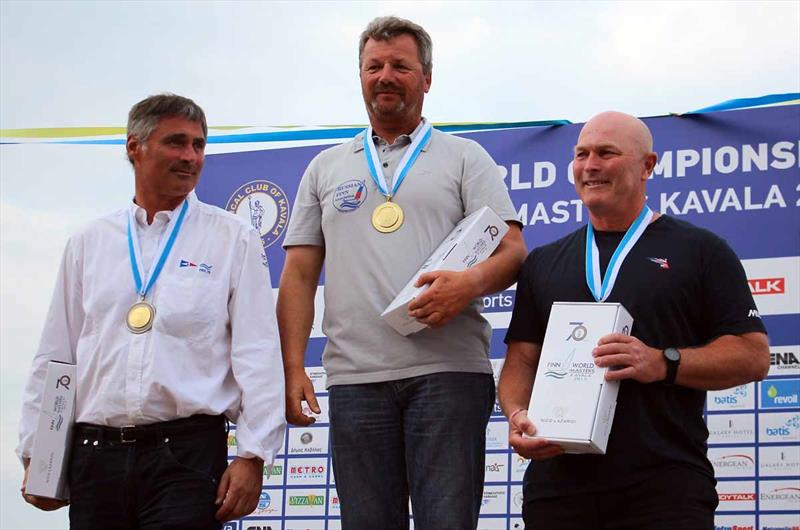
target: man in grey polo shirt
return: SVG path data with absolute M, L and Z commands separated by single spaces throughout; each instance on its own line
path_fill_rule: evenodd
M 477 143 L 433 130 L 421 114 L 423 101 L 431 82 L 431 39 L 422 27 L 406 20 L 386 16 L 372 21 L 361 36 L 359 52 L 360 79 L 371 127 L 350 141 L 322 152 L 310 164 L 301 182 L 285 243 L 287 255 L 280 286 L 278 309 L 287 384 L 287 419 L 296 425 L 308 425 L 314 420 L 301 412 L 302 399 L 317 413 L 318 408 L 311 383 L 304 370 L 304 354 L 313 319 L 315 295 L 322 265 L 326 264 L 324 332 L 328 339 L 323 358 L 328 384 L 334 472 L 342 511 L 342 526 L 349 530 L 400 529 L 409 527 L 408 498 L 410 493 L 416 529 L 475 529 L 482 497 L 486 424 L 494 402 L 494 386 L 488 354 L 491 328 L 480 314 L 480 296 L 504 289 L 513 282 L 526 252 L 516 214 L 494 161 Z M 485 262 L 463 272 L 430 272 L 419 279 L 431 286 L 410 307 L 410 314 L 430 327 L 404 338 L 379 318 L 382 311 L 438 245 L 462 218 L 487 204 L 511 225 L 496 252 Z

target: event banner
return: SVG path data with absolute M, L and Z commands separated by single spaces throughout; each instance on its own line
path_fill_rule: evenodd
M 770 334 L 771 366 L 767 380 L 708 394 L 706 416 L 709 432 L 709 456 L 717 475 L 719 500 L 716 528 L 797 528 L 800 523 L 800 232 L 800 105 L 786 105 L 756 109 L 646 118 L 654 137 L 658 163 L 647 186 L 648 204 L 653 210 L 707 228 L 727 240 L 742 260 L 758 310 Z M 577 229 L 587 222 L 587 213 L 575 193 L 571 168 L 572 152 L 581 124 L 517 127 L 459 133 L 480 143 L 494 159 L 522 222 L 525 241 L 531 250 Z M 321 323 L 324 276 L 317 291 L 315 320 L 305 362 L 323 410 L 313 427 L 289 427 L 283 451 L 266 474 L 260 502 L 254 514 L 225 526 L 230 529 L 252 530 L 341 529 L 339 502 L 329 452 L 327 400 L 321 357 L 325 341 Z M 318 138 L 304 145 L 276 148 L 261 144 L 257 150 L 208 156 L 197 192 L 201 199 L 242 216 L 260 232 L 270 267 L 272 285 L 277 288 L 285 256 L 282 244 L 301 177 L 312 158 L 323 149 L 344 140 L 332 137 L 326 145 Z M 486 477 L 479 529 L 521 529 L 522 478 L 528 462 L 512 452 L 507 444 L 507 424 L 497 405 L 487 428 Z M 494 328 L 490 356 L 497 376 L 506 350 L 503 339 L 515 298 L 514 287 L 483 299 L 484 315 Z M 236 455 L 235 429 L 229 437 L 230 458 Z

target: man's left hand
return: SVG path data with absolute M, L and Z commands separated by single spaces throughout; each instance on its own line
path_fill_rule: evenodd
M 605 373 L 605 380 L 610 381 L 628 379 L 633 379 L 642 383 L 648 383 L 662 381 L 666 376 L 666 363 L 660 350 L 649 347 L 635 337 L 618 333 L 614 333 L 601 337 L 596 348 L 592 352 L 596 366 L 612 368 Z
M 470 302 L 481 293 L 481 285 L 477 273 L 473 268 L 461 272 L 447 271 L 434 271 L 422 274 L 418 279 L 415 286 L 430 285 L 425 291 L 409 304 L 409 315 L 419 321 L 433 328 L 439 328 L 450 322 L 454 316 L 461 312 Z
M 223 474 L 217 492 L 216 506 L 222 504 L 216 514 L 216 519 L 223 522 L 244 517 L 253 512 L 257 506 L 260 497 L 263 478 L 263 460 L 259 458 L 245 458 L 237 457 L 229 465 Z

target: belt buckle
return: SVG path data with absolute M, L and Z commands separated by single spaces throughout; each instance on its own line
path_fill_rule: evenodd
M 130 439 L 126 439 L 125 437 L 126 429 L 134 429 L 137 427 L 134 425 L 123 425 L 120 429 L 120 442 L 123 443 L 132 443 L 136 442 L 136 438 Z

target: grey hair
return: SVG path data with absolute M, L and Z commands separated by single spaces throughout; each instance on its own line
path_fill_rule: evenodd
M 127 134 L 136 138 L 140 142 L 145 142 L 156 128 L 161 119 L 167 117 L 182 117 L 190 121 L 199 122 L 202 127 L 204 138 L 207 139 L 208 131 L 205 115 L 201 107 L 191 99 L 170 93 L 165 93 L 151 96 L 135 104 L 128 113 Z
M 432 70 L 432 40 L 429 34 L 420 26 L 406 19 L 392 16 L 374 18 L 362 33 L 360 37 L 359 48 L 359 68 L 361 67 L 363 51 L 368 40 L 386 41 L 403 34 L 410 35 L 416 40 L 418 55 L 424 74 L 429 75 Z

